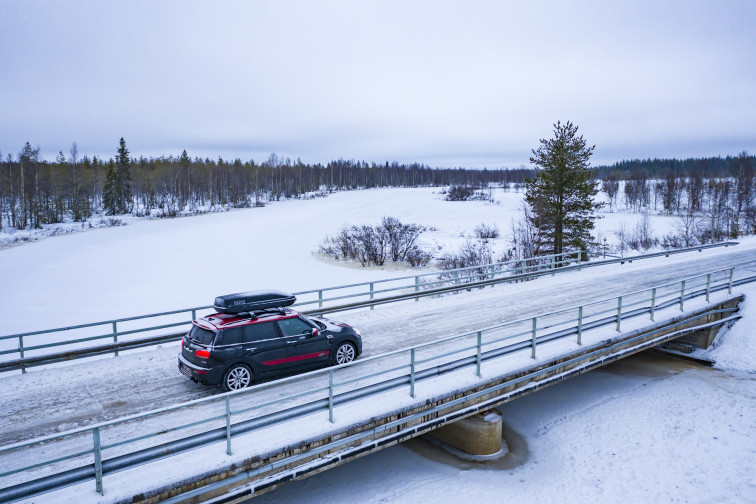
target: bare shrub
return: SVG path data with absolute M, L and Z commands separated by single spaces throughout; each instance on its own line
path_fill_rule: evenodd
M 628 240 L 629 242 L 629 235 L 626 229 L 626 224 L 623 222 L 620 226 L 614 233 L 618 241 L 615 251 L 623 258 L 629 250 Z
M 490 272 L 485 266 L 489 265 L 493 263 L 493 253 L 487 242 L 467 240 L 458 252 L 445 254 L 437 260 L 438 267 L 442 270 L 452 270 L 471 267 L 475 267 L 460 275 L 466 277 L 459 281 L 463 283 L 468 283 L 485 280 Z M 459 276 L 452 273 L 441 273 L 440 279 L 453 279 L 457 280 Z
M 442 190 L 441 193 L 445 195 L 445 200 L 450 201 L 481 201 L 494 202 L 491 186 L 486 192 L 485 187 L 476 188 L 476 186 L 470 185 L 453 185 L 446 190 Z
M 695 236 L 696 228 L 698 224 L 698 218 L 694 212 L 690 211 L 680 215 L 676 225 L 677 236 L 681 242 L 681 246 L 690 247 L 696 245 L 697 241 Z
M 418 247 L 414 247 L 408 252 L 406 260 L 412 267 L 423 267 L 427 266 L 433 257 L 432 253 L 421 249 Z
M 668 250 L 682 248 L 683 242 L 679 233 L 669 233 L 663 237 L 661 244 L 662 248 Z
M 653 236 L 653 233 L 651 228 L 649 214 L 645 212 L 635 228 L 629 239 L 628 244 L 631 249 L 635 250 L 644 251 L 650 249 L 659 245 L 659 240 Z
M 481 240 L 495 239 L 500 237 L 500 233 L 498 227 L 495 225 L 489 225 L 482 223 L 474 228 L 474 233 L 476 237 Z
M 449 188 L 446 192 L 445 199 L 448 201 L 466 201 L 471 199 L 475 191 L 473 187 L 468 185 L 454 185 Z
M 512 221 L 512 232 L 513 238 L 511 259 L 524 259 L 538 256 L 540 253 L 540 236 L 538 228 L 534 225 L 532 215 L 530 208 L 526 203 L 522 203 L 522 217 L 518 222 Z
M 376 226 L 364 225 L 355 225 L 344 227 L 335 237 L 327 237 L 319 248 L 319 252 L 328 257 L 339 260 L 352 260 L 359 261 L 361 265 L 366 266 L 376 265 L 381 267 L 389 259 L 394 262 L 408 262 L 413 266 L 425 266 L 432 258 L 432 254 L 419 248 L 417 241 L 419 237 L 428 228 L 417 224 L 403 224 L 398 219 L 391 217 L 384 217 L 381 224 Z

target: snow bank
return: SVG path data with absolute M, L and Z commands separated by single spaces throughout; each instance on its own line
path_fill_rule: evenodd
M 746 298 L 740 306 L 739 314 L 743 315 L 741 319 L 731 327 L 720 331 L 710 349 L 702 354 L 707 358 L 713 361 L 718 369 L 756 373 L 756 286 L 751 285 L 743 288 Z

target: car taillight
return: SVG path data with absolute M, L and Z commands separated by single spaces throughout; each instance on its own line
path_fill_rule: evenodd
M 195 354 L 198 358 L 202 358 L 206 359 L 209 358 L 210 352 L 207 350 L 196 350 Z

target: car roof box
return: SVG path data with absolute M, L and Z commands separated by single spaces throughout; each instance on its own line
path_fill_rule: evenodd
M 296 302 L 296 298 L 294 295 L 280 291 L 270 290 L 232 294 L 216 297 L 213 307 L 220 313 L 232 314 L 248 312 L 273 308 L 279 308 L 289 306 Z

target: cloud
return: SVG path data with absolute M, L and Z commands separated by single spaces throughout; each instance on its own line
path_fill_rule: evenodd
M 134 2 L 119 4 L 92 1 L 72 2 L 0 2 L 2 72 L 0 76 L 0 151 L 15 153 L 29 140 L 49 159 L 76 140 L 84 153 L 112 156 L 122 135 L 135 155 L 177 155 L 183 148 L 203 155 L 262 159 L 272 152 L 321 163 L 339 157 L 381 162 L 388 160 L 415 161 L 442 166 L 520 166 L 556 120 L 573 120 L 596 149 L 595 161 L 612 162 L 627 157 L 722 155 L 756 148 L 756 104 L 750 95 L 756 87 L 756 68 L 749 64 L 756 40 L 752 2 L 665 2 L 397 2 Z

